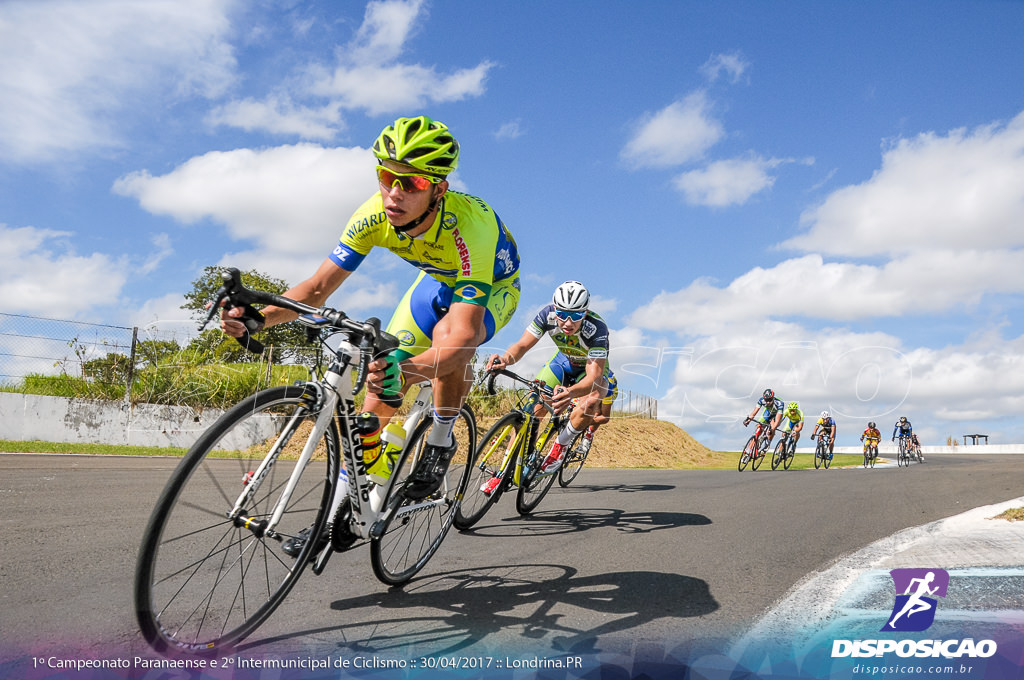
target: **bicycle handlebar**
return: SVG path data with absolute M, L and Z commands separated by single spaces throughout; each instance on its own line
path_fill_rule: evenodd
M 222 275 L 223 282 L 217 293 L 206 321 L 199 327 L 201 332 L 217 315 L 222 305 L 226 309 L 255 304 L 270 304 L 301 314 L 308 314 L 324 318 L 325 323 L 316 325 L 328 326 L 348 333 L 356 338 L 360 355 L 357 377 L 353 392 L 358 393 L 362 388 L 368 373 L 369 363 L 374 359 L 387 354 L 399 346 L 399 341 L 395 336 L 381 331 L 379 319 L 372 317 L 363 322 L 351 319 L 342 311 L 326 306 L 317 308 L 277 294 L 246 288 L 241 281 L 241 272 L 236 268 L 227 268 Z M 251 337 L 248 328 L 242 336 L 235 339 L 248 350 L 258 354 L 263 352 L 263 344 Z
M 542 394 L 550 398 L 554 397 L 554 390 L 545 383 L 539 380 L 531 380 L 523 377 L 507 369 L 499 369 L 493 368 L 487 370 L 487 376 L 486 387 L 488 394 L 492 395 L 496 394 L 494 383 L 498 375 L 503 375 L 525 385 L 532 391 L 538 394 Z M 555 410 L 547 403 L 542 400 L 538 400 L 541 405 L 553 415 Z

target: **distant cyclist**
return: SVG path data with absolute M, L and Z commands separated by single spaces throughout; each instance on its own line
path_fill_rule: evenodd
M 901 416 L 897 422 L 895 423 L 891 441 L 895 441 L 897 436 L 903 437 L 907 437 L 909 444 L 909 439 L 913 433 L 911 422 L 905 417 L 905 416 Z
M 922 450 L 920 441 L 916 433 L 912 433 L 910 443 L 917 455 L 920 462 L 924 462 L 923 450 Z
M 792 401 L 787 404 L 785 409 L 782 413 L 780 429 L 783 435 L 791 433 L 794 448 L 799 439 L 804 423 L 804 416 L 798 402 Z
M 774 391 L 770 388 L 766 388 L 756 406 L 745 419 L 743 425 L 747 426 L 751 421 L 757 422 L 767 427 L 769 431 L 769 446 L 776 432 L 782 420 L 782 412 L 785 406 L 784 402 L 776 397 Z
M 816 424 L 811 436 L 812 441 L 818 434 L 827 438 L 829 452 L 830 458 L 833 454 L 835 441 L 837 434 L 837 423 L 828 410 L 823 410 Z
M 875 422 L 870 421 L 859 439 L 864 443 L 865 451 L 872 446 L 876 447 L 882 438 Z
M 579 399 L 582 407 L 573 409 L 568 423 L 558 434 L 557 439 L 541 468 L 545 472 L 555 471 L 561 466 L 565 450 L 577 436 L 586 431 L 601 411 L 602 401 L 613 395 L 615 380 L 608 363 L 609 345 L 609 329 L 604 320 L 589 308 L 590 293 L 582 283 L 570 280 L 559 285 L 552 296 L 552 302 L 540 310 L 519 340 L 501 354 L 490 357 L 487 367 L 500 369 L 517 362 L 547 334 L 555 343 L 557 351 L 537 375 L 538 379 L 554 389 L 552 405 L 557 413 L 565 410 L 574 399 Z

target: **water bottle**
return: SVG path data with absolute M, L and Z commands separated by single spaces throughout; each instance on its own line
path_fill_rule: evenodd
M 356 418 L 356 430 L 361 440 L 363 460 L 367 469 L 371 468 L 377 461 L 380 455 L 380 435 L 381 431 L 379 419 L 373 412 L 362 412 Z
M 401 424 L 391 423 L 384 428 L 380 437 L 382 441 L 380 454 L 372 467 L 368 469 L 369 478 L 378 484 L 385 484 L 390 477 L 394 467 L 395 461 L 403 449 L 406 437 L 406 433 Z

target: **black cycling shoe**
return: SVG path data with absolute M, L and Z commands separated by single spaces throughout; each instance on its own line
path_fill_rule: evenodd
M 409 477 L 409 481 L 405 487 L 405 496 L 413 500 L 420 500 L 431 495 L 440 487 L 452 457 L 457 449 L 458 445 L 453 436 L 453 443 L 447 447 L 429 444 L 425 446 L 424 452 L 416 468 Z
M 309 539 L 312 528 L 311 526 L 299 532 L 300 533 L 294 537 L 287 539 L 282 545 L 282 551 L 292 557 L 297 557 L 300 553 Z M 310 556 L 316 555 L 325 547 L 330 540 L 330 535 L 329 531 L 325 531 L 320 537 Z

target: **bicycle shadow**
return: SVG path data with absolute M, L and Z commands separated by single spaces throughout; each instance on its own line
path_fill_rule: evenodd
M 461 533 L 492 537 L 513 538 L 570 533 L 606 528 L 614 528 L 618 531 L 633 534 L 693 526 L 704 526 L 712 523 L 708 517 L 700 514 L 672 512 L 627 512 L 620 509 L 598 508 L 572 508 L 534 512 L 530 515 L 510 517 L 487 523 L 487 517 L 479 524 Z
M 329 635 L 335 651 L 412 656 L 449 654 L 477 646 L 492 644 L 505 650 L 517 640 L 535 654 L 546 640 L 552 650 L 577 654 L 602 653 L 599 637 L 621 633 L 665 617 L 686 618 L 706 615 L 720 608 L 705 581 L 683 575 L 645 571 L 618 572 L 580 577 L 573 567 L 549 564 L 501 565 L 446 572 L 413 581 L 404 587 L 335 601 L 329 606 L 344 619 L 356 618 L 360 622 L 321 627 L 247 643 L 235 651 L 254 651 L 272 644 L 310 636 Z M 437 613 L 408 616 L 416 609 L 431 610 Z M 394 618 L 381 614 L 388 609 L 396 612 Z M 602 622 L 588 628 L 583 623 L 597 620 Z M 374 609 L 372 617 L 358 611 Z
M 579 493 L 599 491 L 604 492 L 621 492 L 625 493 L 671 491 L 677 488 L 675 485 L 643 483 L 637 484 L 620 483 L 608 484 L 580 484 L 574 481 L 569 487 L 553 487 L 552 491 L 556 491 L 560 493 Z

